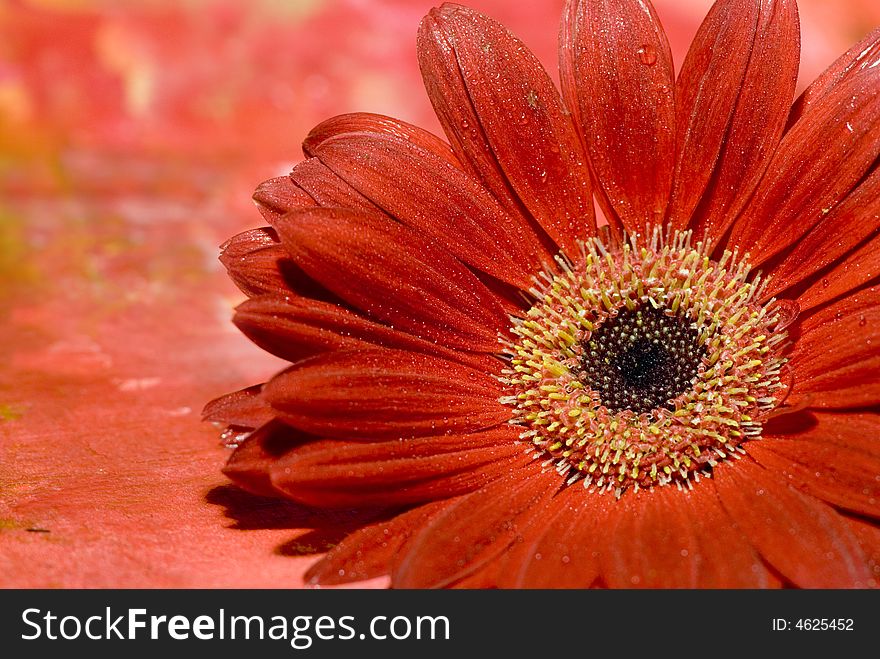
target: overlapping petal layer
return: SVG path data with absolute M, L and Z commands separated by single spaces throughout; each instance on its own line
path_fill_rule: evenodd
M 373 440 L 410 438 L 435 434 L 472 432 L 506 422 L 509 415 L 506 407 L 500 404 L 498 384 L 493 376 L 473 368 L 432 356 L 387 348 L 327 353 L 311 358 L 276 376 L 265 385 L 263 394 L 282 420 L 293 426 L 315 434 L 333 438 Z

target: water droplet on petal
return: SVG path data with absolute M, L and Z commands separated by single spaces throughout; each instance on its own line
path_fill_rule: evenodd
M 647 66 L 653 66 L 657 60 L 657 52 L 655 47 L 648 44 L 640 46 L 637 52 L 638 56 L 641 63 Z
M 775 331 L 780 331 L 791 325 L 797 318 L 800 312 L 800 307 L 798 303 L 792 300 L 783 299 L 777 300 L 773 308 L 774 312 L 778 314 L 778 321 L 774 328 Z
M 860 327 L 864 327 L 867 323 L 867 319 L 864 315 L 860 315 L 859 318 L 858 323 Z

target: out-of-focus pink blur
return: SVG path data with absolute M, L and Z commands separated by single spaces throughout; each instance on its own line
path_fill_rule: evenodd
M 199 421 L 199 409 L 209 398 L 266 379 L 281 363 L 250 345 L 229 323 L 232 308 L 242 299 L 216 262 L 217 245 L 234 232 L 261 224 L 249 197 L 260 180 L 286 173 L 301 156 L 298 143 L 312 126 L 331 115 L 358 110 L 389 114 L 439 131 L 421 84 L 415 56 L 415 31 L 431 0 L 191 0 L 185 3 L 156 0 L 11 0 L 0 5 L 0 340 L 6 349 L 0 373 L 0 587 L 178 587 L 297 586 L 312 554 L 326 550 L 354 521 L 344 513 L 331 518 L 298 506 L 248 496 L 227 485 L 220 471 L 227 454 L 215 429 Z M 880 23 L 880 4 L 873 0 L 800 0 L 802 23 L 801 88 L 849 46 Z M 481 0 L 470 4 L 505 23 L 532 47 L 555 77 L 557 31 L 563 0 L 523 3 Z M 679 65 L 710 0 L 655 0 Z

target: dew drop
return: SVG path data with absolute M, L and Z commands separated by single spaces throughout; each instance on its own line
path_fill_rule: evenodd
M 867 320 L 865 316 L 864 315 L 860 315 L 859 317 L 858 324 L 861 328 L 862 327 L 866 326 L 867 322 Z
M 223 431 L 220 436 L 220 442 L 223 447 L 228 448 L 237 448 L 249 435 L 251 431 L 234 426 L 230 426 Z
M 780 331 L 791 325 L 797 318 L 800 312 L 800 307 L 797 301 L 782 299 L 776 302 L 774 306 L 774 310 L 778 315 L 779 320 L 774 328 L 775 331 Z
M 821 283 L 823 288 L 828 288 L 830 284 L 829 280 L 827 278 L 823 278 Z
M 657 52 L 655 47 L 648 44 L 640 46 L 637 52 L 639 60 L 643 65 L 652 66 L 657 62 Z

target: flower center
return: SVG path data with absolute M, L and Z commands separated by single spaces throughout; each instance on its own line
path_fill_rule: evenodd
M 631 310 L 625 308 L 598 327 L 583 346 L 580 378 L 583 383 L 597 392 L 606 407 L 615 413 L 628 409 L 640 414 L 661 406 L 671 409 L 673 399 L 691 387 L 706 351 L 699 343 L 699 334 L 687 319 L 671 313 L 667 310 L 641 306 Z
M 759 437 L 766 414 L 775 407 L 784 387 L 779 378 L 786 333 L 779 328 L 780 314 L 773 301 L 762 305 L 760 277 L 751 278 L 747 261 L 728 251 L 714 262 L 707 243 L 692 245 L 690 232 L 663 233 L 657 228 L 643 245 L 637 235 L 611 245 L 596 238 L 585 244 L 576 262 L 558 258 L 559 271 L 542 273 L 540 285 L 531 290 L 536 302 L 522 318 L 514 318 L 513 339 L 504 343 L 510 366 L 502 373 L 507 389 L 502 401 L 513 409 L 511 422 L 521 427 L 520 439 L 527 441 L 572 484 L 582 479 L 585 487 L 620 494 L 627 489 L 676 483 L 680 488 L 709 475 L 718 461 L 742 452 L 741 443 Z

